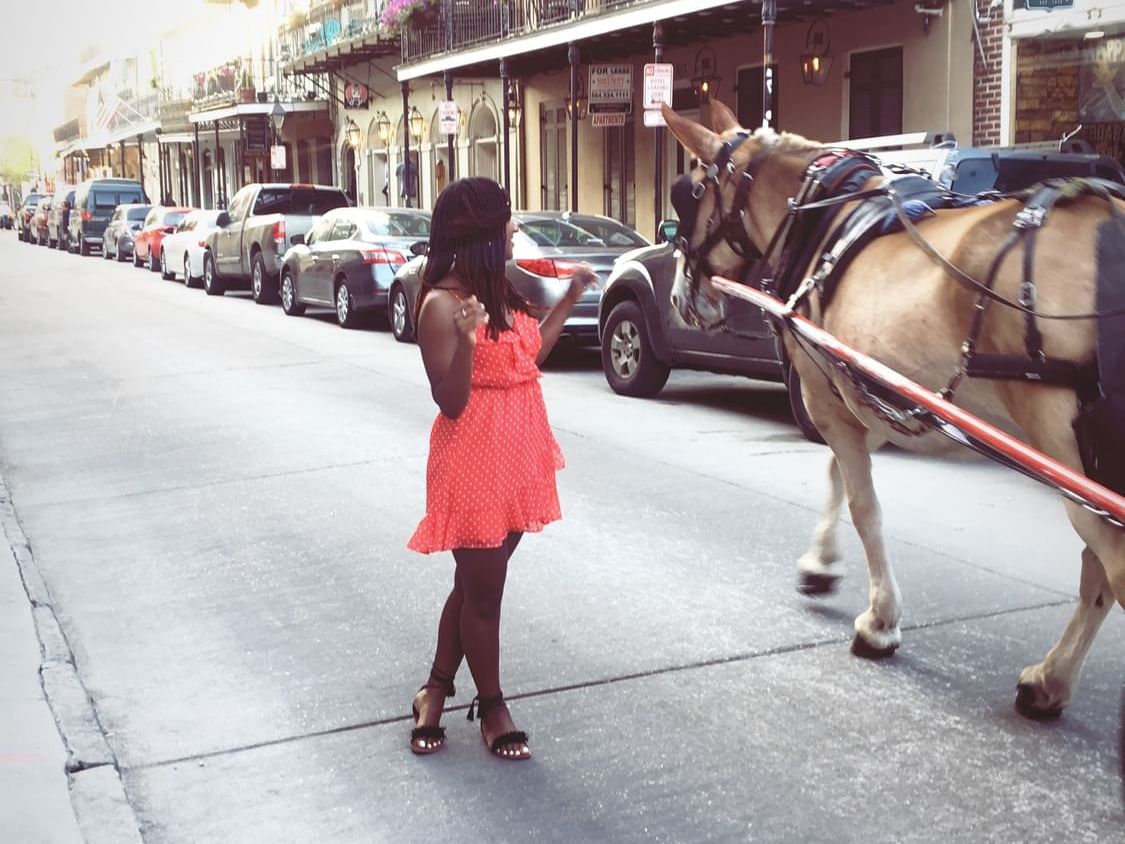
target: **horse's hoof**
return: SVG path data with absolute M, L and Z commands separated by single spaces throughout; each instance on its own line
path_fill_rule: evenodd
M 875 660 L 883 659 L 892 656 L 898 648 L 898 644 L 893 644 L 883 648 L 879 648 L 872 645 L 860 635 L 856 633 L 851 646 L 851 651 L 853 655 L 866 659 Z
M 1029 683 L 1018 683 L 1017 688 L 1017 695 L 1015 703 L 1016 710 L 1025 717 L 1037 721 L 1048 721 L 1057 720 L 1061 715 L 1063 710 L 1062 706 L 1044 706 L 1039 699 L 1041 691 L 1040 687 Z
M 839 575 L 822 574 L 802 572 L 799 577 L 797 589 L 800 594 L 807 596 L 818 596 L 830 594 L 835 591 L 836 585 L 840 579 Z

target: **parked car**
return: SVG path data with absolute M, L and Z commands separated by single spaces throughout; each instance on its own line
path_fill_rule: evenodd
M 132 258 L 134 237 L 141 228 L 152 206 L 141 204 L 122 204 L 115 209 L 103 233 L 102 246 L 103 257 L 108 260 L 113 258 L 121 262 Z
M 669 299 L 675 279 L 683 269 L 673 242 L 631 252 L 620 260 L 606 283 L 598 318 L 604 376 L 613 390 L 622 395 L 651 398 L 661 391 L 672 368 L 687 368 L 783 382 L 788 386 L 789 402 L 795 421 L 808 439 L 822 441 L 802 402 L 798 377 L 784 355 L 784 347 L 773 336 L 760 310 L 741 300 L 730 300 L 729 332 L 707 332 L 684 324 Z M 1121 165 L 1098 155 L 1014 149 L 959 150 L 949 136 L 943 136 L 930 149 L 881 152 L 879 139 L 848 143 L 873 151 L 885 164 L 906 165 L 926 172 L 956 192 L 1002 191 L 1019 190 L 1051 176 L 1096 175 L 1124 182 Z M 665 221 L 672 228 L 666 239 L 674 240 L 674 221 Z M 905 136 L 896 136 L 891 145 L 903 145 Z
M 216 210 L 196 210 L 189 212 L 177 226 L 174 232 L 166 235 L 161 244 L 160 262 L 162 270 L 162 276 L 167 279 L 174 279 L 177 273 L 182 273 L 187 287 L 201 286 L 203 271 L 203 255 L 207 235 L 216 228 L 216 220 L 221 212 Z
M 307 184 L 254 184 L 243 187 L 231 200 L 229 210 L 220 213 L 216 221 L 217 228 L 207 236 L 203 260 L 204 289 L 210 295 L 221 295 L 229 288 L 250 289 L 256 302 L 264 304 L 278 301 L 282 259 L 290 246 L 309 231 L 316 218 L 335 208 L 347 207 L 349 203 L 347 195 L 340 188 Z
M 9 203 L 5 202 L 0 202 L 0 228 L 9 229 L 13 228 L 13 212 Z
M 33 242 L 31 223 L 31 218 L 39 201 L 43 197 L 43 192 L 31 192 L 24 199 L 15 216 L 16 233 L 19 240 L 29 243 Z
M 513 217 L 520 227 L 513 240 L 513 259 L 507 263 L 507 276 L 515 288 L 535 307 L 548 308 L 557 303 L 567 288 L 576 263 L 589 263 L 599 278 L 599 285 L 585 292 L 564 325 L 561 336 L 579 344 L 596 345 L 598 341 L 597 325 L 598 303 L 602 294 L 602 287 L 617 259 L 631 250 L 648 245 L 648 241 L 632 229 L 610 218 L 596 215 L 551 211 L 517 212 Z M 392 286 L 388 318 L 392 332 L 397 340 L 408 342 L 414 339 L 413 316 L 421 286 L 420 276 L 425 259 L 417 259 L 405 265 L 398 273 Z
M 53 248 L 65 249 L 68 229 L 69 213 L 75 197 L 75 188 L 60 185 L 55 192 L 55 197 L 61 197 L 61 199 L 53 200 L 48 217 L 48 245 Z
M 53 194 L 46 194 L 40 198 L 35 207 L 30 224 L 33 240 L 40 246 L 48 246 L 48 216 L 53 199 Z
M 68 242 L 70 251 L 88 256 L 91 249 L 102 247 L 105 228 L 118 205 L 149 203 L 141 182 L 122 179 L 90 179 L 76 187 L 74 206 L 69 219 Z
M 155 272 L 161 270 L 160 259 L 161 242 L 166 235 L 172 233 L 178 225 L 192 209 L 185 207 L 174 207 L 154 206 L 149 211 L 140 230 L 135 233 L 133 240 L 133 267 L 141 267 L 147 262 L 150 271 Z
M 423 253 L 429 234 L 430 213 L 422 210 L 358 208 L 347 207 L 330 210 L 285 254 L 281 271 L 280 294 L 282 307 L 287 315 L 301 315 L 309 305 L 334 308 L 339 326 L 354 328 L 371 312 L 386 313 L 390 289 L 397 271 L 412 255 Z

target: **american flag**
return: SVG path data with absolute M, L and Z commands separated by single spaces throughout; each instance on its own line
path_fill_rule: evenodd
M 120 97 L 114 94 L 104 97 L 99 93 L 98 105 L 95 118 L 97 127 L 101 129 L 108 129 L 114 118 L 117 114 L 123 102 Z

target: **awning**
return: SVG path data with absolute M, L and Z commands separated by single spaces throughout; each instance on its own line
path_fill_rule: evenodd
M 269 115 L 273 107 L 273 102 L 255 103 L 239 103 L 191 113 L 187 116 L 192 124 L 209 123 L 218 120 L 225 120 L 243 116 L 258 115 Z M 285 113 L 326 111 L 328 107 L 326 102 L 322 100 L 304 101 L 278 101 Z
M 159 144 L 169 144 L 190 143 L 194 143 L 194 133 L 184 132 L 179 132 L 175 133 L 166 133 L 159 135 L 157 139 Z
M 496 65 L 502 57 L 511 61 L 513 75 L 518 76 L 566 66 L 567 44 L 574 42 L 582 45 L 584 61 L 615 61 L 622 56 L 652 53 L 652 25 L 659 21 L 665 23 L 665 47 L 674 47 L 728 35 L 752 33 L 761 30 L 761 2 L 732 2 L 728 0 L 665 0 L 583 16 L 575 21 L 548 25 L 540 29 L 444 53 L 396 67 L 399 82 L 451 72 L 457 75 L 497 75 Z M 839 12 L 856 11 L 867 8 L 893 4 L 896 0 L 777 0 L 778 24 Z
M 1009 13 L 1005 29 L 1008 36 L 1014 39 L 1057 36 L 1062 37 L 1070 36 L 1077 38 L 1087 32 L 1100 31 L 1110 34 L 1125 32 L 1125 0 L 1073 0 L 1073 6 L 1068 8 L 1015 8 Z
M 368 35 L 337 43 L 296 59 L 284 66 L 286 75 L 301 75 L 336 72 L 357 64 L 391 56 L 401 57 L 401 48 L 397 38 L 388 39 L 383 35 L 372 33 Z
M 134 140 L 138 135 L 143 136 L 156 131 L 161 126 L 160 121 L 155 119 L 119 127 L 107 133 L 105 137 L 105 143 L 114 144 Z

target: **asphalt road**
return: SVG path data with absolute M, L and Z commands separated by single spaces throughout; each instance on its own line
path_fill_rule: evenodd
M 1056 724 L 1026 722 L 1012 708 L 1018 670 L 1041 659 L 1072 612 L 1080 550 L 1055 495 L 1002 468 L 978 462 L 938 462 L 890 452 L 875 458 L 888 539 L 904 596 L 904 644 L 895 658 L 874 664 L 849 655 L 852 619 L 865 606 L 866 580 L 855 532 L 844 530 L 849 573 L 836 596 L 813 602 L 795 594 L 795 560 L 805 550 L 825 488 L 826 451 L 800 438 L 777 386 L 695 373 L 676 373 L 658 401 L 627 400 L 608 390 L 594 354 L 568 351 L 546 368 L 542 388 L 569 466 L 559 477 L 565 519 L 521 544 L 510 573 L 503 632 L 503 682 L 518 724 L 531 732 L 534 760 L 515 765 L 490 758 L 464 713 L 473 684 L 463 668 L 445 751 L 421 760 L 408 753 L 409 702 L 429 667 L 437 614 L 452 577 L 450 557 L 413 555 L 403 548 L 422 511 L 427 438 L 434 411 L 416 347 L 398 344 L 385 330 L 342 331 L 327 314 L 292 319 L 236 293 L 217 300 L 139 269 L 20 244 L 7 231 L 0 234 L 0 468 L 92 711 L 55 694 L 64 729 L 97 733 L 75 753 L 109 756 L 72 776 L 71 791 L 84 829 L 114 834 L 114 765 L 146 842 L 560 841 L 1103 842 L 1123 839 L 1118 740 L 1125 624 L 1116 609 L 1094 645 L 1075 702 Z

